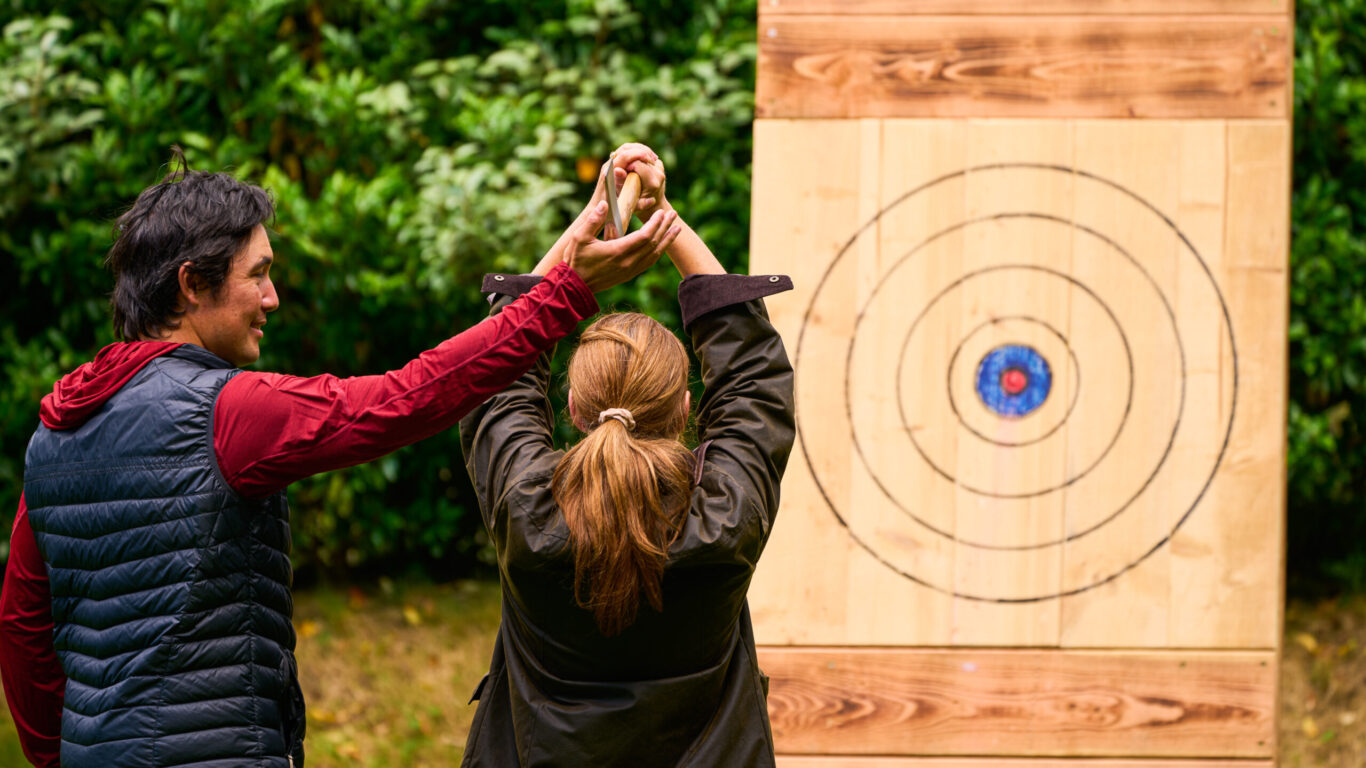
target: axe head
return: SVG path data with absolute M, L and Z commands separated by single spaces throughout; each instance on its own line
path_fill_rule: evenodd
M 625 231 L 624 223 L 618 201 L 618 192 L 615 180 L 615 152 L 608 158 L 606 174 L 607 198 L 610 213 L 615 231 L 614 237 L 621 237 Z

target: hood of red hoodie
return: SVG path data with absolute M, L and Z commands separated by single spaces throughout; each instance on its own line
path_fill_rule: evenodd
M 52 392 L 41 400 L 40 417 L 44 425 L 53 430 L 74 429 L 80 427 L 110 398 L 150 361 L 177 348 L 180 343 L 147 341 L 137 341 L 111 344 L 103 348 L 91 362 L 85 363 L 57 381 Z

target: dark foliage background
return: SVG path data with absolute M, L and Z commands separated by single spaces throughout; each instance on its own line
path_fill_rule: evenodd
M 528 270 L 587 200 L 598 162 L 623 140 L 644 140 L 657 147 L 671 171 L 670 194 L 730 267 L 742 267 L 746 258 L 755 0 L 593 0 L 494 2 L 487 0 L 101 0 L 0 0 L 0 287 L 0 514 L 10 520 L 20 495 L 24 447 L 36 423 L 36 404 L 55 379 L 113 340 L 105 309 L 111 282 L 102 265 L 115 217 L 164 172 L 171 143 L 183 144 L 195 168 L 231 171 L 271 190 L 278 202 L 275 245 L 282 302 L 259 367 L 302 375 L 382 373 L 484 316 L 477 281 L 482 272 Z M 406 563 L 446 572 L 465 570 L 480 552 L 480 528 L 453 431 L 371 464 L 314 478 L 293 486 L 297 556 L 303 575 Z M 608 296 L 604 303 L 638 307 L 666 320 L 675 317 L 676 277 L 666 267 Z
M 55 379 L 113 340 L 105 312 L 109 280 L 102 266 L 113 220 L 143 187 L 159 179 L 171 143 L 181 143 L 198 169 L 228 169 L 273 191 L 279 206 L 275 240 L 283 305 L 259 366 L 294 373 L 372 374 L 392 367 L 483 315 L 474 287 L 483 271 L 525 269 L 552 242 L 591 189 L 579 177 L 622 140 L 644 140 L 660 150 L 671 169 L 670 193 L 730 267 L 744 269 L 746 257 L 756 0 L 347 0 L 0 0 L 0 482 L 0 517 L 9 520 L 21 487 L 23 449 L 36 421 L 36 404 Z M 1293 590 L 1366 590 L 1366 245 L 1366 38 L 1366 0 L 1301 0 L 1297 3 L 1294 221 L 1289 438 L 1289 539 Z M 369 465 L 310 479 L 293 487 L 297 556 L 303 576 L 405 565 L 437 573 L 461 572 L 479 562 L 481 535 L 453 431 Z M 606 298 L 671 320 L 676 278 L 664 268 Z
M 1291 293 L 1288 479 L 1290 589 L 1299 592 L 1366 590 L 1366 242 L 1366 39 L 1366 3 L 1361 0 L 1298 0 L 1296 33 L 1294 177 Z

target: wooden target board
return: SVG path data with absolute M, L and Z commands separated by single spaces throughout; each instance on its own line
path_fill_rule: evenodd
M 751 270 L 790 273 L 798 288 L 768 302 L 796 369 L 798 440 L 785 478 L 780 516 L 750 594 L 780 764 L 792 768 L 1264 767 L 1274 763 L 1277 664 L 1283 587 L 1284 449 L 1290 164 L 1291 10 L 1286 0 L 915 0 L 761 0 Z

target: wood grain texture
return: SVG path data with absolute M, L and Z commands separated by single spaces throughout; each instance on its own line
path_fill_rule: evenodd
M 1218 584 L 1203 583 L 1195 604 L 1175 604 L 1188 609 L 1183 621 L 1217 606 L 1222 622 L 1218 631 L 1223 637 L 1280 648 L 1284 601 L 1286 489 L 1286 433 L 1280 426 L 1286 422 L 1288 345 L 1285 333 L 1289 314 L 1289 280 L 1288 259 L 1290 244 L 1291 126 L 1281 121 L 1230 123 L 1228 134 L 1228 205 L 1223 272 L 1235 325 L 1243 333 L 1238 342 L 1240 409 L 1232 438 L 1217 519 L 1191 531 L 1207 534 L 1225 559 Z M 1248 512 L 1242 520 L 1232 519 L 1238 509 Z
M 863 143 L 867 136 L 859 121 L 803 121 L 800 131 L 788 121 L 761 121 L 755 124 L 753 199 L 764 202 L 752 218 L 751 271 L 790 274 L 795 284 L 810 287 L 819 283 L 827 262 L 811 255 L 837 252 L 848 239 L 851 225 L 861 214 L 862 190 L 876 189 L 876 181 L 864 178 Z M 800 523 L 775 527 L 751 587 L 766 596 L 752 607 L 755 623 L 764 626 L 766 643 L 798 643 L 814 625 L 841 633 L 833 642 L 842 642 L 851 620 L 849 594 L 860 586 L 851 583 L 848 571 L 855 546 L 831 514 L 813 480 L 813 470 L 801 452 L 794 452 L 783 482 L 783 515 Z M 824 492 L 846 504 L 851 496 L 849 469 L 852 447 L 838 423 L 798 413 L 807 438 L 831 446 L 832 450 L 817 459 L 826 481 Z M 800 294 L 790 292 L 770 297 L 766 302 L 772 321 L 792 351 L 803 327 L 805 305 Z M 807 332 L 813 340 L 846 338 L 852 333 L 854 317 L 848 313 L 822 313 L 812 318 Z M 827 287 L 840 303 L 853 304 L 856 291 L 854 275 L 841 275 Z M 794 579 L 783 563 L 820 563 L 820 579 Z M 812 396 L 834 402 L 836 381 L 814 380 L 819 390 Z M 813 162 L 791 162 L 796 156 Z
M 1134 494 L 1136 483 L 1148 479 L 1146 488 L 1100 534 L 1076 538 L 1065 548 L 1066 573 L 1078 579 L 1092 573 L 1111 573 L 1134 562 L 1133 553 L 1115 544 L 1129 540 L 1162 542 L 1198 492 L 1172 494 L 1174 483 L 1202 483 L 1209 474 L 1186 473 L 1164 448 L 1181 448 L 1194 441 L 1208 463 L 1184 465 L 1210 467 L 1222 441 L 1208 436 L 1198 441 L 1182 440 L 1179 425 L 1190 420 L 1183 403 L 1182 361 L 1186 336 L 1194 329 L 1218 342 L 1219 321 L 1202 313 L 1190 321 L 1178 311 L 1174 323 L 1167 321 L 1166 305 L 1176 309 L 1176 274 L 1184 262 L 1195 262 L 1181 251 L 1179 240 L 1139 208 L 1122 205 L 1116 197 L 1080 193 L 1073 208 L 1074 219 L 1118 242 L 1142 267 L 1142 272 L 1116 258 L 1113 246 L 1085 232 L 1076 230 L 1073 276 L 1103 294 L 1126 334 L 1135 385 L 1127 392 L 1117 387 L 1086 387 L 1087 397 L 1111 397 L 1106 413 L 1122 411 L 1126 395 L 1131 416 L 1088 483 L 1079 483 L 1064 490 L 1070 527 L 1079 532 L 1097 523 L 1096 509 L 1111 513 Z M 1171 549 L 1162 546 L 1121 578 L 1063 600 L 1063 647 L 1168 647 Z M 1077 168 L 1116 181 L 1160 211 L 1175 213 L 1181 190 L 1181 123 L 1172 121 L 1105 121 L 1076 121 Z M 1115 437 L 1112 432 L 1079 423 L 1068 434 L 1068 451 L 1075 463 L 1097 455 Z M 1123 368 L 1120 343 L 1085 355 L 1088 371 Z M 1211 291 L 1191 291 L 1191 301 L 1218 304 Z M 1091 322 L 1077 316 L 1068 332 L 1075 337 Z M 1222 175 L 1222 158 L 1217 154 L 1203 169 Z M 1220 123 L 1202 123 L 1222 134 Z M 1103 351 L 1114 355 L 1109 361 L 1097 357 Z M 1121 284 L 1126 290 L 1104 290 Z
M 1272 757 L 1275 722 L 1275 655 L 1270 652 L 1089 652 L 760 648 L 760 665 L 771 677 L 769 708 L 777 750 L 783 754 L 1107 757 Z
M 807 754 L 780 754 L 777 758 L 777 768 L 1275 768 L 1271 760 L 1094 760 L 1063 758 L 1020 758 L 1016 760 L 998 757 L 845 757 L 811 756 Z
M 1284 15 L 1212 17 L 1076 16 L 914 17 L 767 16 L 760 25 L 755 114 L 761 118 L 896 117 L 1287 117 L 1290 106 L 1290 28 Z
M 856 587 L 847 593 L 847 638 L 869 635 L 916 633 L 942 645 L 951 643 L 951 601 L 944 595 L 927 595 L 922 599 L 889 607 L 885 597 L 895 593 L 900 577 L 872 559 L 857 556 L 849 561 L 848 581 Z M 858 222 L 872 221 L 881 209 L 889 182 L 895 187 L 910 160 L 902 150 L 929 142 L 945 149 L 938 160 L 945 169 L 962 163 L 961 144 L 947 133 L 947 126 L 922 126 L 926 131 L 909 138 L 884 120 L 864 120 L 865 132 L 861 143 L 864 153 L 861 176 L 864 181 Z M 872 512 L 872 527 L 883 530 L 897 530 L 905 535 L 896 542 L 903 551 L 914 551 L 918 562 L 934 578 L 948 584 L 952 579 L 954 559 L 953 545 L 942 538 L 898 527 L 905 515 L 887 504 L 880 486 L 864 472 L 852 472 L 848 508 Z M 857 239 L 857 268 L 852 271 L 859 286 L 854 306 L 864 306 L 907 244 L 904 240 L 908 222 L 912 229 L 925 222 L 919 215 L 914 222 L 881 221 L 875 235 Z M 897 285 L 907 291 L 906 301 L 885 304 L 887 321 L 863 325 L 869 344 L 860 349 L 871 352 L 897 346 L 900 332 L 912 321 L 914 309 L 929 297 L 925 291 L 936 282 L 914 268 L 915 276 Z M 899 435 L 900 423 L 896 393 L 890 387 L 852 401 L 853 417 L 868 428 L 869 445 L 880 446 Z M 852 365 L 855 381 L 877 380 L 886 358 L 876 354 L 857 356 Z M 923 502 L 945 512 L 943 519 L 952 520 L 953 488 L 924 488 Z M 949 199 L 933 216 L 948 217 L 961 215 L 961 200 Z M 924 264 L 918 268 L 934 269 L 936 265 Z M 934 354 L 946 354 L 941 346 Z M 948 333 L 939 339 L 947 343 Z
M 1288 131 L 1279 121 L 962 120 L 759 121 L 756 125 L 756 213 L 751 265 L 756 272 L 791 271 L 798 287 L 768 303 L 795 363 L 800 440 L 785 478 L 783 516 L 750 591 L 758 638 L 764 644 L 1106 648 L 1274 648 L 1277 644 L 1283 492 L 1278 492 L 1281 432 L 1263 427 L 1283 421 L 1284 315 L 1264 312 L 1267 290 L 1284 291 Z M 1055 396 L 1030 418 L 1008 421 L 988 411 L 972 387 L 978 361 L 992 346 L 1031 344 L 1055 367 Z M 1250 350 L 1230 440 L 1234 367 L 1232 337 Z M 981 436 L 1042 439 L 1024 448 L 983 445 Z M 1063 340 L 1007 318 L 1025 315 L 1061 331 Z M 1234 267 L 1247 294 L 1227 291 Z
M 961 595 L 1017 596 L 1058 594 L 1062 589 L 1063 547 L 1010 551 L 981 548 L 978 543 L 1054 542 L 1064 537 L 1064 496 L 1060 492 L 1013 498 L 1018 492 L 1062 484 L 1068 473 L 1066 439 L 1044 440 L 1028 447 L 1005 447 L 991 440 L 1020 441 L 1019 428 L 1062 420 L 1064 408 L 1051 415 L 1045 408 L 1028 419 L 1005 419 L 983 406 L 976 392 L 977 363 L 991 350 L 1007 344 L 1025 344 L 1043 350 L 1047 335 L 1029 321 L 1018 326 L 995 321 L 1004 316 L 1053 319 L 1053 327 L 1064 329 L 1072 299 L 1069 284 L 1037 272 L 1017 270 L 987 271 L 1009 262 L 1068 272 L 1072 261 L 1072 232 L 1045 221 L 1015 221 L 1011 224 L 966 227 L 961 252 L 945 259 L 958 276 L 982 273 L 958 286 L 960 321 L 953 342 L 964 365 L 952 366 L 961 376 L 955 403 L 959 413 L 980 415 L 975 432 L 951 425 L 949 430 L 962 434 L 951 470 L 959 487 L 953 531 L 956 545 L 954 591 Z M 1060 632 L 1060 601 L 1014 604 L 958 598 L 954 610 L 954 645 L 1001 646 L 1057 646 Z M 1067 166 L 1074 160 L 1072 133 L 1046 121 L 970 121 L 963 130 L 970 169 L 1011 162 Z M 1067 173 L 1048 174 L 1023 187 L 1019 178 L 1006 172 L 968 172 L 964 184 L 965 212 L 970 219 L 1017 209 L 1024 190 L 1038 209 L 1064 211 L 1074 206 L 1075 180 Z M 1059 404 L 1071 402 L 1071 357 L 1056 349 L 1051 363 L 1056 385 L 1049 398 Z M 943 367 L 945 358 L 920 370 L 933 372 Z
M 918 15 L 941 14 L 967 15 L 1008 14 L 1217 14 L 1238 15 L 1290 13 L 1289 0 L 1032 0 L 1025 2 L 1018 0 L 759 0 L 759 17 L 782 14 L 877 15 Z

